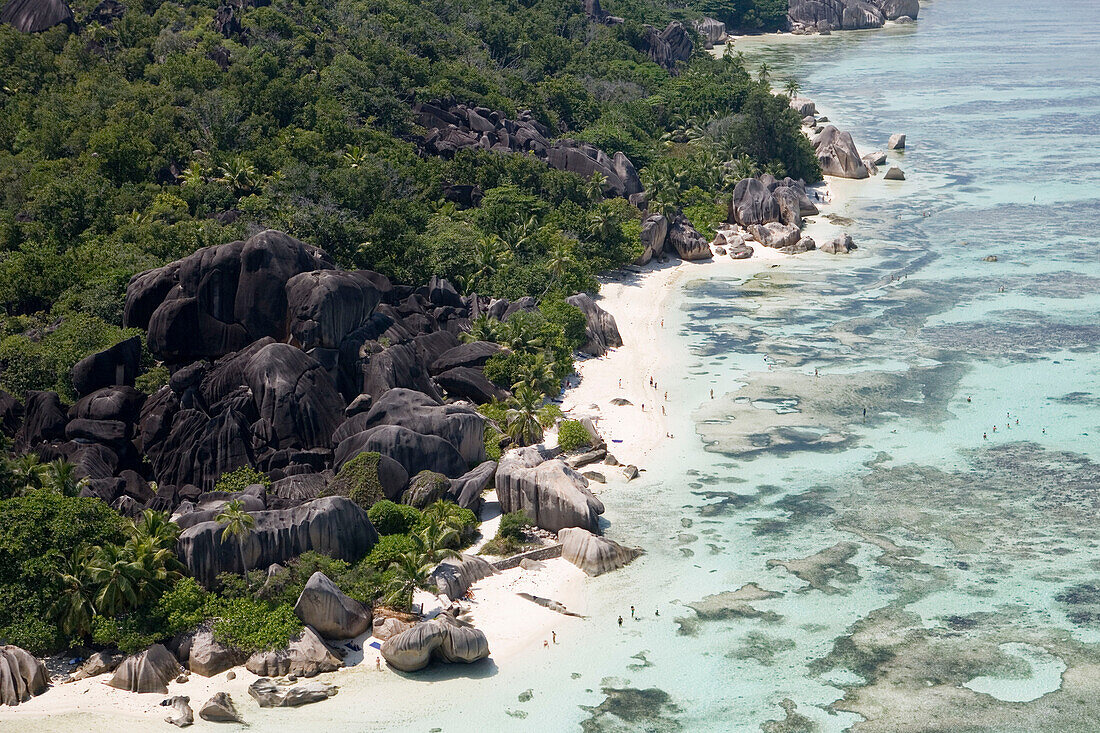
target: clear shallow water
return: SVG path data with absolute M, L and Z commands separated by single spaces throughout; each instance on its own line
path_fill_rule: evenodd
M 666 314 L 669 362 L 657 379 L 670 391 L 674 435 L 639 480 L 603 491 L 612 537 L 648 550 L 634 565 L 590 581 L 586 622 L 550 651 L 477 671 L 443 669 L 407 680 L 363 670 L 330 704 L 269 714 L 253 728 L 288 730 L 880 731 L 1095 731 L 1100 715 L 1100 512 L 1100 248 L 1095 225 L 1100 212 L 1100 50 L 1093 2 L 1054 2 L 934 0 L 916 25 L 814 38 L 757 38 L 741 44 L 753 63 L 766 59 L 775 78 L 795 77 L 824 112 L 855 136 L 862 152 L 882 148 L 891 132 L 907 132 L 909 149 L 897 159 L 910 178 L 905 183 L 856 185 L 850 231 L 862 248 L 850 258 L 808 254 L 746 281 L 700 277 L 687 283 Z M 752 582 L 768 592 L 722 596 Z M 614 624 L 636 605 L 640 620 Z

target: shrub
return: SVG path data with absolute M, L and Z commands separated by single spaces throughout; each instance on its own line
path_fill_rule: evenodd
M 245 654 L 282 648 L 304 628 L 289 604 L 274 604 L 250 597 L 219 599 L 211 604 L 211 614 L 215 619 L 213 630 L 215 639 Z
M 390 534 L 381 537 L 379 541 L 364 560 L 365 563 L 374 568 L 384 571 L 399 556 L 416 550 L 416 546 L 408 534 Z
M 133 613 L 115 617 L 97 616 L 93 622 L 92 640 L 98 645 L 110 647 L 116 647 L 121 651 L 128 654 L 138 653 L 153 644 L 165 639 L 169 634 L 155 630 L 150 620 L 141 614 Z
M 343 465 L 327 489 L 326 494 L 346 496 L 366 510 L 385 498 L 378 472 L 378 467 L 381 456 L 378 452 L 362 452 Z
M 145 394 L 150 395 L 156 392 L 168 383 L 170 375 L 167 368 L 162 365 L 158 365 L 150 369 L 136 378 L 135 383 L 135 388 Z
M 586 429 L 579 421 L 573 420 L 564 420 L 559 424 L 558 433 L 558 445 L 564 451 L 568 452 L 576 450 L 583 446 L 588 447 L 591 443 L 591 437 Z
M 260 484 L 269 489 L 272 483 L 269 477 L 249 466 L 242 466 L 234 470 L 221 475 L 215 485 L 214 490 L 233 493 L 243 491 L 249 486 L 255 484 Z
M 504 436 L 504 433 L 494 427 L 489 423 L 485 423 L 483 435 L 485 450 L 487 460 L 499 461 L 502 455 L 501 440 Z
M 496 536 L 502 538 L 513 539 L 517 541 L 526 541 L 526 529 L 531 527 L 532 523 L 525 511 L 519 510 L 503 515 L 500 522 Z
M 383 500 L 374 504 L 368 511 L 368 516 L 380 535 L 404 534 L 408 533 L 420 518 L 420 512 L 414 507 L 398 504 L 388 500 Z
M 210 599 L 209 593 L 192 578 L 186 577 L 179 580 L 159 598 L 155 606 L 154 614 L 161 622 L 166 636 L 168 636 L 197 627 L 207 618 L 207 605 Z

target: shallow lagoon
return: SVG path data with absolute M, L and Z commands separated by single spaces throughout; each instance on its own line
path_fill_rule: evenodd
M 410 679 L 353 670 L 332 703 L 265 717 L 254 729 L 401 730 L 769 731 L 1093 730 L 1100 715 L 1100 428 L 1100 249 L 1094 225 L 1100 213 L 1100 50 L 1090 1 L 1066 0 L 1039 11 L 1023 0 L 978 3 L 938 0 L 925 5 L 917 25 L 815 38 L 765 38 L 739 42 L 753 64 L 766 59 L 774 79 L 797 77 L 806 93 L 867 152 L 883 146 L 892 132 L 907 132 L 909 148 L 898 160 L 910 180 L 849 185 L 851 230 L 861 248 L 851 256 L 802 255 L 747 281 L 699 277 L 686 282 L 667 315 L 661 384 L 669 387 L 674 436 L 639 480 L 604 490 L 610 536 L 648 550 L 634 565 L 590 582 L 584 629 L 553 648 L 465 678 L 448 669 Z M 43 730 L 90 729 L 92 720 L 68 717 L 44 725 Z M 631 604 L 640 612 L 620 630 L 614 622 Z

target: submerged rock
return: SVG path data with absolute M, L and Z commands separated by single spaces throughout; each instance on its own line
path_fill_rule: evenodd
M 906 143 L 906 134 L 893 134 L 889 139 L 887 148 L 890 150 L 904 150 Z
M 905 174 L 898 166 L 892 166 L 886 173 L 884 177 L 887 180 L 892 180 L 901 181 L 905 180 Z
M 822 245 L 819 249 L 823 252 L 830 254 L 847 254 L 857 248 L 850 235 L 845 233 Z

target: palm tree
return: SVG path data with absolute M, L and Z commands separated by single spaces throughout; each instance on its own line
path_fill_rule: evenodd
M 255 524 L 255 518 L 243 510 L 243 503 L 238 498 L 228 502 L 215 518 L 216 522 L 224 527 L 221 537 L 223 544 L 230 537 L 236 538 L 242 574 L 247 575 L 248 568 L 244 556 L 243 545 Z
M 770 68 L 766 62 L 762 62 L 758 69 L 758 81 L 762 83 L 766 83 L 769 77 Z
M 602 242 L 610 240 L 615 236 L 620 224 L 618 216 L 608 208 L 600 207 L 590 213 L 588 218 L 589 234 L 591 239 Z
M 747 178 L 755 177 L 759 172 L 755 162 L 747 155 L 743 154 L 730 163 L 728 169 L 730 177 L 736 180 L 741 180 Z
M 47 467 L 40 462 L 39 456 L 35 453 L 29 453 L 8 462 L 15 495 L 24 495 L 38 489 L 42 488 L 46 473 Z
M 93 603 L 94 591 L 88 580 L 88 573 L 92 550 L 88 545 L 82 544 L 76 548 L 71 556 L 66 558 L 58 553 L 55 557 L 57 564 L 53 571 L 56 578 L 62 586 L 61 594 L 51 608 L 51 616 L 58 621 L 63 632 L 71 637 L 85 638 L 91 633 L 92 621 L 95 611 Z
M 552 279 L 547 285 L 547 291 L 553 282 L 561 280 L 575 262 L 573 252 L 574 248 L 573 241 L 562 235 L 556 237 L 548 253 L 547 270 Z
M 542 349 L 543 345 L 541 337 L 531 332 L 526 328 L 524 319 L 517 314 L 501 324 L 497 335 L 496 342 L 518 352 L 534 353 Z
M 241 156 L 236 156 L 231 160 L 219 167 L 220 174 L 218 181 L 230 187 L 236 195 L 240 196 L 252 191 L 257 177 L 257 172 L 254 166 Z
M 457 530 L 431 518 L 425 524 L 422 529 L 411 536 L 417 552 L 423 561 L 437 564 L 445 558 L 458 558 L 462 556 L 453 547 L 459 545 L 460 535 Z
M 502 234 L 501 238 L 507 246 L 510 252 L 523 252 L 533 241 L 538 229 L 538 223 L 536 217 L 532 215 L 522 222 L 514 222 L 507 227 Z
M 43 486 L 64 496 L 73 497 L 79 493 L 80 481 L 76 475 L 76 466 L 61 459 L 57 459 L 45 465 Z
M 429 521 L 438 523 L 442 527 L 451 529 L 461 534 L 467 527 L 461 517 L 461 508 L 455 503 L 443 499 L 439 499 L 423 509 L 422 516 Z
M 114 616 L 139 606 L 145 597 L 146 583 L 150 578 L 143 562 L 135 559 L 130 548 L 107 544 L 96 548 L 87 567 L 87 576 L 97 589 L 94 598 L 94 604 L 98 613 L 107 616 Z
M 486 237 L 482 237 L 475 246 L 474 257 L 475 272 L 472 279 L 476 286 L 488 285 L 495 274 L 506 264 L 512 260 L 512 253 L 505 241 L 495 234 Z
M 791 78 L 784 84 L 784 90 L 786 95 L 789 99 L 793 99 L 798 93 L 800 89 L 800 85 L 795 79 Z
M 553 364 L 547 357 L 545 352 L 538 352 L 524 368 L 521 375 L 521 379 L 512 386 L 513 391 L 517 390 L 521 385 L 526 385 L 538 392 L 544 394 L 556 393 L 560 391 L 560 383 L 555 377 L 553 370 Z
M 604 196 L 603 191 L 603 187 L 606 182 L 606 177 L 601 174 L 596 170 L 588 180 L 585 188 L 587 197 L 593 202 L 598 202 L 603 200 Z
M 349 145 L 347 150 L 343 156 L 344 161 L 351 169 L 358 169 L 369 159 L 369 153 L 358 145 Z
M 427 586 L 429 578 L 437 563 L 433 562 L 414 552 L 402 554 L 392 561 L 388 568 L 392 573 L 385 587 L 381 604 L 396 608 L 407 608 L 411 602 L 412 593 L 416 588 Z
M 491 319 L 486 316 L 482 315 L 471 321 L 469 331 L 459 334 L 459 339 L 467 344 L 476 341 L 483 341 L 496 342 L 500 338 L 501 332 L 501 322 L 494 319 Z
M 522 383 L 508 401 L 510 408 L 506 413 L 506 432 L 513 440 L 522 445 L 529 445 L 541 440 L 543 436 L 543 430 L 539 420 L 539 411 L 543 401 L 543 396 L 528 385 Z

